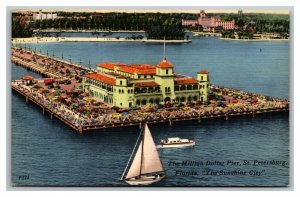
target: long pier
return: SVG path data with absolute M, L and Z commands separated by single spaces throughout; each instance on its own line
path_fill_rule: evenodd
M 94 131 L 109 128 L 135 126 L 141 126 L 142 122 L 146 122 L 150 124 L 163 123 L 167 123 L 172 126 L 176 122 L 191 120 L 196 120 L 200 123 L 202 120 L 219 118 L 227 120 L 231 117 L 238 116 L 249 116 L 254 117 L 257 115 L 262 114 L 284 112 L 288 112 L 289 110 L 288 106 L 280 107 L 274 107 L 266 109 L 255 109 L 244 111 L 239 112 L 235 111 L 223 113 L 218 113 L 202 114 L 200 113 L 181 116 L 162 118 L 150 118 L 141 120 L 129 120 L 116 122 L 112 122 L 102 121 L 101 124 L 78 124 L 73 121 L 68 119 L 68 116 L 46 104 L 45 102 L 38 97 L 32 94 L 30 88 L 27 89 L 19 85 L 18 86 L 18 82 L 14 81 L 11 86 L 13 91 L 24 97 L 27 103 L 30 102 L 36 105 L 41 108 L 44 114 L 49 112 L 51 119 L 56 118 L 73 129 L 77 132 L 81 133 L 89 131 Z M 32 71 L 43 75 L 48 77 L 60 79 L 64 76 L 52 71 L 47 70 L 43 62 L 33 61 L 16 56 L 13 55 L 11 60 L 14 63 Z M 75 64 L 56 58 L 46 56 L 42 54 L 34 53 L 30 51 L 25 52 L 31 53 L 37 57 L 59 62 L 71 68 L 79 70 L 83 69 L 88 71 L 91 70 L 83 66 Z
M 102 124 L 90 125 L 81 125 L 77 126 L 71 121 L 63 117 L 63 114 L 59 113 L 47 106 L 36 98 L 29 92 L 27 92 L 23 89 L 17 87 L 19 86 L 12 85 L 12 89 L 20 95 L 26 98 L 25 99 L 27 104 L 30 100 L 34 104 L 41 108 L 44 115 L 45 112 L 49 113 L 52 119 L 55 117 L 76 131 L 80 133 L 86 132 L 88 131 L 99 130 L 107 128 L 124 127 L 133 126 L 137 126 L 141 127 L 143 121 L 130 121 L 115 123 L 111 123 L 103 122 Z M 248 116 L 255 117 L 256 115 L 269 113 L 288 112 L 290 108 L 284 107 L 286 108 L 276 108 L 272 109 L 256 110 L 240 112 L 229 113 L 223 114 L 210 114 L 206 115 L 188 116 L 177 118 L 179 117 L 173 118 L 164 118 L 153 120 L 149 120 L 145 121 L 149 124 L 162 123 L 167 123 L 171 126 L 175 122 L 185 121 L 190 120 L 197 120 L 199 124 L 201 121 L 207 119 L 222 118 L 227 121 L 230 117 L 239 116 Z

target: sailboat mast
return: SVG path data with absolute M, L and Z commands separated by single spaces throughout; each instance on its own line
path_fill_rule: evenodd
M 138 143 L 139 144 L 142 134 L 142 133 L 141 131 L 135 145 L 130 157 L 130 159 L 129 159 L 125 169 L 122 175 L 121 180 L 123 180 L 126 172 L 130 163 L 132 160 L 132 158 L 137 148 Z
M 145 134 L 145 125 L 144 123 L 142 130 L 143 128 L 142 132 L 142 136 L 140 137 L 142 137 L 142 141 L 141 154 L 141 160 L 140 171 L 139 175 L 141 175 L 142 171 L 143 159 L 144 146 Z

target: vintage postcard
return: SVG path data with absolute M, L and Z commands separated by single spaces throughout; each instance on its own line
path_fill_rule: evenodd
M 11 32 L 10 63 L 11 77 L 11 187 L 42 187 L 46 186 L 65 187 L 232 187 L 256 186 L 285 187 L 290 186 L 289 127 L 289 106 L 290 42 L 291 10 L 227 9 L 222 10 L 198 8 L 184 10 L 174 9 L 97 9 L 42 9 L 10 9 Z

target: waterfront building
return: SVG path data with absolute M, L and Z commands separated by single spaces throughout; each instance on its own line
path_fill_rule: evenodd
M 202 26 L 204 31 L 213 32 L 218 28 L 227 29 L 225 30 L 230 30 L 235 28 L 235 22 L 234 20 L 230 21 L 223 21 L 220 16 L 211 17 L 207 17 L 205 11 L 201 9 L 199 18 L 196 20 L 187 20 L 183 19 L 182 21 L 182 25 L 185 26 L 194 26 L 192 27 L 198 26 Z
M 57 13 L 43 13 L 42 10 L 38 10 L 40 11 L 38 13 L 34 12 L 33 15 L 33 20 L 46 20 L 50 19 L 53 20 L 58 18 L 58 17 Z
M 83 87 L 84 91 L 89 93 L 90 97 L 96 98 L 96 99 L 112 105 L 123 108 L 129 108 L 143 106 L 150 104 L 183 103 L 195 101 L 207 102 L 209 79 L 209 71 L 203 70 L 197 73 L 197 79 L 181 75 L 174 72 L 174 66 L 165 58 L 155 66 L 147 64 L 139 64 L 127 65 L 123 63 L 110 63 L 112 62 L 101 63 L 97 65 L 97 72 L 85 74 L 83 78 Z

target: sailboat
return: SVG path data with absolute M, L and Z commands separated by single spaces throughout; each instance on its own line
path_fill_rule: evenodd
M 142 129 L 133 151 L 131 155 L 121 179 L 127 183 L 131 185 L 147 185 L 162 180 L 166 175 L 164 168 L 161 161 L 151 134 L 147 124 L 145 124 L 143 129 Z

